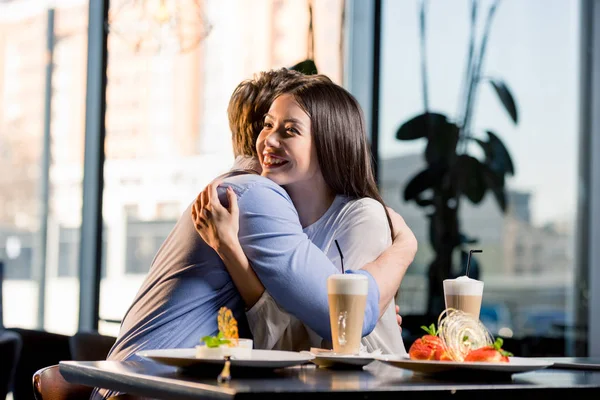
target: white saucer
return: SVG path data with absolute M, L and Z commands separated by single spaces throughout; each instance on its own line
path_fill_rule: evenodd
M 314 357 L 311 362 L 321 367 L 344 366 L 362 367 L 367 365 L 376 360 L 374 357 L 369 355 L 343 355 L 332 352 L 327 352 L 321 351 L 316 353 L 304 352 L 301 353 L 312 354 Z

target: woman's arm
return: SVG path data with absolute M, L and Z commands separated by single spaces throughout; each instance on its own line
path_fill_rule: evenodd
M 362 269 L 367 271 L 371 274 L 378 284 L 380 292 L 380 317 L 384 313 L 390 301 L 394 300 L 406 271 L 414 259 L 418 248 L 418 242 L 412 231 L 405 222 L 403 218 L 388 206 L 388 211 L 391 219 L 393 227 L 392 231 L 393 241 L 392 245 L 382 252 L 377 259 L 363 266 Z
M 244 253 L 238 238 L 239 224 L 239 212 L 236 195 L 230 187 L 227 187 L 228 209 L 221 205 L 217 192 L 218 182 L 212 182 L 198 196 L 192 207 L 192 217 L 195 228 L 205 242 L 215 250 L 223 261 L 234 283 L 245 303 L 247 309 L 252 308 L 264 293 L 265 289 L 257 276 L 251 267 L 248 259 Z
M 270 349 L 295 350 L 298 345 L 307 341 L 307 334 L 302 324 L 292 324 L 292 318 L 288 313 L 281 309 L 265 289 L 253 270 L 241 246 L 238 238 L 239 222 L 239 212 L 236 195 L 230 187 L 227 188 L 228 208 L 223 207 L 218 199 L 216 188 L 220 184 L 216 181 L 199 194 L 192 207 L 192 219 L 196 230 L 205 242 L 216 251 L 224 263 L 236 287 L 240 293 L 246 305 L 247 310 L 246 314 L 250 328 L 254 338 L 254 347 L 260 349 Z M 212 199 L 217 199 L 216 204 Z

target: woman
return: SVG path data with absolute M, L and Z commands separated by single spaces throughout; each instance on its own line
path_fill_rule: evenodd
M 282 186 L 288 193 L 297 211 L 305 233 L 341 270 L 341 258 L 334 241 L 340 244 L 346 269 L 355 269 L 373 260 L 391 244 L 391 223 L 385 207 L 376 187 L 361 109 L 357 101 L 345 90 L 322 76 L 307 80 L 306 84 L 276 98 L 264 120 L 264 126 L 258 138 L 257 147 L 263 175 Z M 236 197 L 229 192 L 232 214 L 222 208 L 215 210 L 208 207 L 208 196 L 216 196 L 216 185 L 212 184 L 200 195 L 192 212 L 198 231 L 205 241 L 219 253 L 249 309 L 246 314 L 259 348 L 304 349 L 310 346 L 321 346 L 321 339 L 292 316 L 279 309 L 262 286 L 250 267 L 237 238 Z M 382 316 L 373 332 L 362 340 L 369 352 L 379 349 L 385 353 L 405 353 L 392 302 Z

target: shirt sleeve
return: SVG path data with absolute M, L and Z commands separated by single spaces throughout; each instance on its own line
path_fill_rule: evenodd
M 327 277 L 340 272 L 323 252 L 311 242 L 302 230 L 297 213 L 285 191 L 276 185 L 268 185 L 257 182 L 239 196 L 240 222 L 239 238 L 243 249 L 257 275 L 274 300 L 285 310 L 303 322 L 323 338 L 331 338 L 327 290 Z M 379 311 L 379 289 L 373 277 L 366 271 L 347 271 L 364 275 L 369 279 L 369 289 L 362 336 L 369 334 L 377 323 Z
M 282 336 L 284 331 L 291 328 L 291 316 L 278 306 L 267 290 L 265 290 L 260 298 L 246 313 L 248 321 L 254 340 L 254 348 L 268 350 L 273 349 Z

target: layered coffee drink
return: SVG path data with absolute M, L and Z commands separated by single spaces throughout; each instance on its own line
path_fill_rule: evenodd
M 446 308 L 452 308 L 469 313 L 478 318 L 480 313 L 484 283 L 478 280 L 472 279 L 466 276 L 462 276 L 455 279 L 446 279 L 443 283 Z
M 342 354 L 359 354 L 361 339 L 368 291 L 368 280 L 365 276 L 356 274 L 337 274 L 329 277 L 327 282 L 331 330 L 333 349 L 335 353 Z

